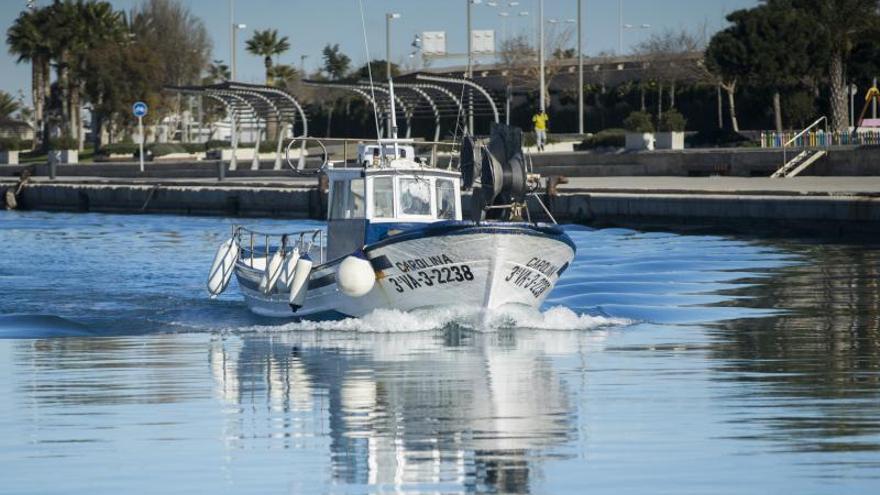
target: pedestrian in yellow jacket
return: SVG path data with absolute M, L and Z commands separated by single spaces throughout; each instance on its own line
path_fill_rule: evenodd
M 534 129 L 536 136 L 536 142 L 538 151 L 544 151 L 544 147 L 547 139 L 547 133 L 549 120 L 549 116 L 542 110 L 540 110 L 533 116 L 532 121 L 534 124 Z

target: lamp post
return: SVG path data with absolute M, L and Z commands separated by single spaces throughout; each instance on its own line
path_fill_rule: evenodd
M 231 76 L 230 81 L 236 81 L 237 65 L 236 57 L 237 41 L 237 32 L 240 30 L 246 29 L 246 24 L 239 24 L 233 23 L 231 33 L 231 63 L 230 74 Z
M 582 33 L 582 0 L 577 0 L 577 23 L 578 77 L 578 130 L 579 134 L 584 134 L 584 91 L 583 68 L 583 50 Z
M 539 69 L 540 73 L 539 84 L 539 89 L 540 93 L 539 98 L 539 109 L 542 114 L 545 110 L 545 64 L 544 41 L 544 0 L 539 0 Z
M 398 19 L 402 16 L 398 13 L 386 13 L 386 76 L 389 81 L 392 77 L 391 64 L 391 20 Z

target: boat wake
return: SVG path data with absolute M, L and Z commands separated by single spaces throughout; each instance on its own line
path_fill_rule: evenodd
M 453 328 L 488 332 L 506 329 L 525 329 L 571 331 L 589 330 L 614 326 L 622 326 L 631 324 L 631 320 L 595 315 L 579 314 L 563 306 L 556 306 L 543 311 L 517 307 L 507 307 L 496 310 L 487 311 L 480 308 L 440 308 L 411 311 L 407 312 L 387 309 L 378 309 L 360 318 L 348 318 L 340 320 L 292 322 L 280 325 L 260 325 L 230 329 L 236 333 L 266 332 L 331 331 L 374 333 L 403 333 L 432 331 Z

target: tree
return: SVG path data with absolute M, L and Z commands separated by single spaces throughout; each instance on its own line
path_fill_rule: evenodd
M 816 21 L 814 25 L 816 30 L 812 35 L 828 41 L 829 56 L 827 67 L 827 74 L 830 91 L 830 103 L 833 129 L 839 131 L 847 129 L 847 99 L 845 66 L 853 52 L 854 47 L 865 39 L 878 24 L 878 7 L 880 3 L 876 0 L 769 0 L 769 3 L 781 8 L 790 7 L 798 10 Z M 876 39 L 871 41 L 876 44 Z
M 336 80 L 343 79 L 347 74 L 350 68 L 351 60 L 348 56 L 341 52 L 338 44 L 333 45 L 327 44 L 323 50 L 323 60 L 324 64 L 323 69 L 331 80 Z
M 714 78 L 715 83 L 727 93 L 731 127 L 734 132 L 738 132 L 739 128 L 736 113 L 735 94 L 738 82 L 749 75 L 751 69 L 749 63 L 747 50 L 739 32 L 740 26 L 734 25 L 715 34 L 710 41 L 705 53 L 706 65 L 710 75 Z
M 12 95 L 4 91 L 0 90 L 0 118 L 11 118 L 13 114 L 20 110 L 20 104 Z
M 231 74 L 230 67 L 221 60 L 214 60 L 207 68 L 207 73 L 203 80 L 203 84 L 214 84 L 231 80 Z
M 362 66 L 355 71 L 354 76 L 361 79 L 368 79 L 370 72 L 375 80 L 384 79 L 386 75 L 386 61 L 375 59 L 369 62 L 369 73 L 367 64 Z M 391 65 L 391 76 L 396 77 L 400 75 L 400 69 L 398 65 L 392 62 Z
M 266 72 L 266 84 L 271 86 L 272 76 L 273 56 L 278 56 L 291 49 L 288 36 L 279 37 L 278 30 L 274 29 L 267 29 L 262 31 L 256 31 L 253 35 L 246 43 L 246 48 L 249 53 L 259 56 L 263 56 Z
M 141 0 L 144 2 L 132 13 L 131 28 L 134 43 L 154 51 L 157 56 L 159 73 L 159 79 L 151 81 L 149 94 L 158 103 L 148 117 L 152 121 L 159 121 L 170 112 L 180 115 L 182 108 L 182 98 L 180 94 L 172 95 L 163 91 L 164 86 L 172 85 L 177 86 L 198 84 L 211 58 L 212 42 L 203 21 L 197 17 L 179 0 Z
M 10 53 L 17 56 L 17 63 L 30 62 L 32 67 L 31 89 L 33 104 L 33 115 L 35 134 L 34 144 L 35 149 L 42 146 L 42 138 L 44 131 L 44 121 L 45 107 L 49 96 L 51 75 L 50 70 L 51 51 L 46 34 L 49 20 L 46 9 L 24 11 L 17 19 L 7 32 L 7 43 Z
M 695 73 L 695 66 L 688 62 L 686 57 L 693 53 L 701 51 L 705 46 L 704 37 L 698 34 L 694 34 L 686 30 L 675 30 L 669 29 L 653 35 L 636 47 L 636 52 L 647 64 L 644 70 L 646 77 L 653 80 L 656 84 L 658 93 L 657 104 L 657 116 L 660 120 L 663 115 L 663 98 L 664 88 L 668 86 L 669 102 L 669 109 L 675 109 L 676 84 L 681 80 L 698 79 L 700 74 Z M 641 85 L 643 100 L 645 86 L 644 81 Z M 644 101 L 641 106 L 644 112 Z
M 291 89 L 301 80 L 301 76 L 298 70 L 293 65 L 285 64 L 278 64 L 273 66 L 271 71 L 272 85 L 284 89 Z

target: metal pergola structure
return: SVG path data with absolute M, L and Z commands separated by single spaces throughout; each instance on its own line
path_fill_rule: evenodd
M 232 151 L 230 161 L 230 170 L 237 170 L 237 160 L 236 153 L 239 142 L 239 130 L 244 123 L 254 124 L 258 129 L 251 169 L 259 169 L 260 127 L 268 129 L 271 123 L 277 130 L 277 142 L 275 155 L 274 170 L 282 169 L 282 154 L 284 137 L 288 128 L 295 137 L 308 137 L 308 123 L 307 116 L 302 106 L 296 98 L 288 92 L 275 87 L 232 82 L 225 82 L 219 84 L 200 86 L 168 86 L 166 90 L 182 94 L 209 98 L 222 104 L 230 117 Z M 301 122 L 301 134 L 296 135 L 296 123 Z
M 468 111 L 476 117 L 489 117 L 496 123 L 500 122 L 498 108 L 503 98 L 468 79 L 464 79 L 418 74 L 413 77 L 405 77 L 394 81 L 395 104 L 398 116 L 406 123 L 405 137 L 411 137 L 412 120 L 419 118 L 432 118 L 434 122 L 434 143 L 441 139 L 442 119 L 454 119 L 466 127 Z M 388 120 L 391 107 L 390 102 L 390 90 L 387 82 L 374 81 L 372 87 L 368 81 L 345 82 L 306 80 L 303 85 L 354 92 L 375 107 Z M 386 122 L 380 122 L 380 136 L 388 131 Z

